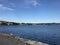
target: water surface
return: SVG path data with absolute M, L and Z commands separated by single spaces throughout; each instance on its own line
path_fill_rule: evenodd
M 23 38 L 29 39 L 37 41 L 39 41 L 50 44 L 51 45 L 60 45 L 60 26 L 58 25 L 54 25 L 50 26 L 0 26 L 0 32 L 7 33 L 12 33 L 17 36 L 19 36 Z

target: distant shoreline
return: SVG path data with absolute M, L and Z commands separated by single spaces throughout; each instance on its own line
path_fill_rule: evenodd
M 0 25 L 5 26 L 3 25 L 8 26 L 28 26 L 39 25 L 60 25 L 60 23 L 20 23 L 12 22 L 4 21 L 0 21 Z

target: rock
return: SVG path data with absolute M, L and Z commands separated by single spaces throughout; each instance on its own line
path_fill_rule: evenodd
M 45 43 L 34 41 L 33 41 L 26 39 L 20 38 L 19 36 L 15 36 L 11 33 L 12 34 L 6 34 L 0 33 L 0 45 L 50 45 Z M 11 37 L 14 36 L 14 38 Z

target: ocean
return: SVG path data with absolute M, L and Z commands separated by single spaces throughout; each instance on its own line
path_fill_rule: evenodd
M 46 26 L 48 25 L 44 26 L 46 25 L 42 25 L 38 26 L 0 26 L 0 32 L 7 33 L 8 34 L 12 33 L 16 36 L 20 36 L 19 37 L 32 40 L 37 41 L 43 42 L 51 45 L 60 45 L 60 25 L 54 25 Z

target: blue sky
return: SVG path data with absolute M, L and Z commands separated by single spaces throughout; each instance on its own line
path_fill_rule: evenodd
M 55 22 L 60 23 L 60 0 L 0 0 L 0 20 L 6 21 L 19 22 L 32 23 L 48 23 Z

